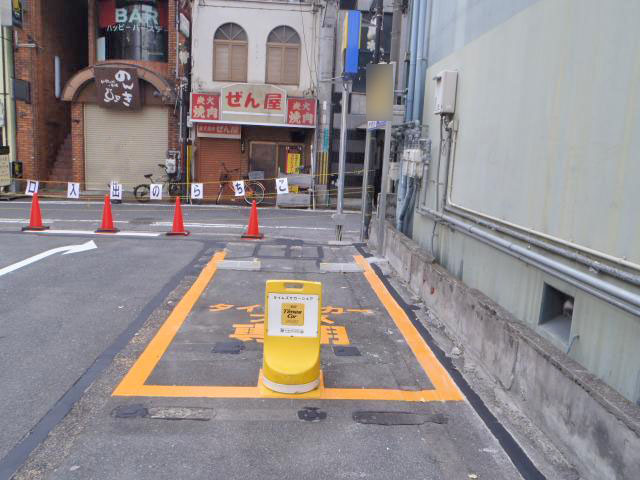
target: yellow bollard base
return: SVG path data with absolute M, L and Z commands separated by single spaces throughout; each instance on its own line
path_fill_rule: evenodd
M 299 385 L 288 385 L 280 384 L 273 382 L 269 381 L 267 378 L 263 377 L 262 381 L 265 386 L 271 390 L 279 393 L 290 394 L 297 394 L 306 393 L 313 390 L 317 388 L 319 384 L 319 378 L 310 383 Z
M 320 376 L 312 382 L 306 384 L 296 385 L 290 385 L 282 384 L 271 381 L 265 377 L 262 370 L 261 370 L 258 384 L 259 388 L 264 389 L 267 395 L 269 391 L 282 394 L 291 395 L 299 395 L 311 392 L 315 390 L 318 391 L 323 388 L 322 373 L 320 371 Z

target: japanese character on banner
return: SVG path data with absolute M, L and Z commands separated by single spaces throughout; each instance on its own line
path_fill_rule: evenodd
M 229 91 L 226 96 L 227 104 L 227 105 L 232 108 L 238 108 L 242 106 L 241 102 L 243 95 L 242 91 L 234 92 Z
M 29 180 L 28 179 L 26 187 L 25 194 L 25 195 L 32 196 L 33 196 L 34 193 L 38 193 L 39 185 L 39 181 Z
M 202 105 L 198 105 L 193 108 L 193 118 L 205 118 L 205 113 L 206 111 L 204 106 Z
M 282 109 L 282 94 L 278 93 L 266 93 L 264 103 L 264 108 L 267 110 L 278 110 L 278 111 Z
M 302 120 L 301 112 L 299 111 L 291 111 L 289 114 L 289 123 L 292 124 L 300 124 Z
M 191 199 L 202 200 L 203 198 L 203 184 L 201 183 L 192 183 L 191 186 Z
M 150 187 L 150 199 L 153 200 L 162 200 L 163 189 L 163 185 L 161 184 L 151 184 Z
M 122 200 L 122 186 L 116 181 L 112 181 L 110 185 L 110 198 L 113 200 Z
M 233 182 L 233 186 L 235 194 L 236 197 L 245 195 L 245 188 L 244 181 L 242 180 L 237 180 Z
M 67 198 L 70 199 L 79 199 L 79 188 L 80 184 L 78 183 L 69 182 L 68 184 L 67 193 Z
M 284 177 L 282 178 L 277 178 L 276 181 L 276 190 L 278 195 L 283 194 L 288 194 L 289 192 L 288 182 L 288 178 Z

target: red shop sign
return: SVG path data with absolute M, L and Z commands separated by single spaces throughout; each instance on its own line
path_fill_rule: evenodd
M 220 96 L 217 94 L 212 94 L 192 93 L 191 98 L 191 117 L 193 121 L 205 120 L 210 121 L 216 121 L 220 119 Z
M 197 126 L 197 133 L 198 137 L 216 138 L 233 139 L 241 139 L 241 125 L 217 124 L 207 124 L 199 123 Z
M 316 107 L 317 103 L 315 99 L 297 98 L 288 98 L 287 123 L 291 125 L 310 126 L 315 126 L 316 122 Z

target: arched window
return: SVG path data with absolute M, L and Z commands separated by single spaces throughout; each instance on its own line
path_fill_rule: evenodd
M 299 85 L 300 69 L 300 38 L 297 32 L 289 26 L 281 26 L 274 29 L 269 35 L 267 41 L 267 60 L 266 83 L 272 84 Z
M 248 42 L 246 32 L 238 25 L 234 23 L 226 23 L 219 27 L 214 36 L 213 61 L 213 80 L 218 81 L 247 82 L 247 62 Z

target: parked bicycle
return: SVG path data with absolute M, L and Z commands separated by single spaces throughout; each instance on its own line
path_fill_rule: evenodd
M 256 204 L 259 204 L 263 202 L 265 195 L 265 188 L 263 184 L 255 180 L 250 180 L 248 176 L 243 176 L 244 184 L 244 199 L 247 204 L 251 204 L 255 200 Z M 219 204 L 225 190 L 229 190 L 231 195 L 235 196 L 235 190 L 233 186 L 233 181 L 232 174 L 240 171 L 240 167 L 229 171 L 224 163 L 221 163 L 222 171 L 219 179 L 220 185 L 216 200 L 216 204 Z
M 150 192 L 151 184 L 159 183 L 163 184 L 163 189 L 166 187 L 170 196 L 173 197 L 181 195 L 182 191 L 182 185 L 176 181 L 175 175 L 168 174 L 166 164 L 158 164 L 158 166 L 163 168 L 165 172 L 164 177 L 158 180 L 153 179 L 153 174 L 147 174 L 143 176 L 150 182 L 146 184 L 140 184 L 134 188 L 134 195 L 137 201 L 144 203 L 148 202 L 150 199 Z

